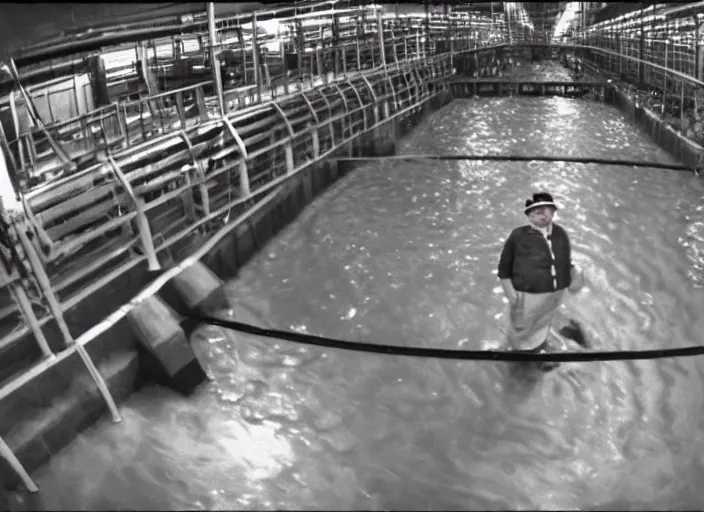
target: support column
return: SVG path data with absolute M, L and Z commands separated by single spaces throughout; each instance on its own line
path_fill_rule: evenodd
M 334 15 L 333 20 L 332 31 L 333 39 L 332 46 L 334 50 L 334 73 L 336 79 L 340 74 L 340 55 L 342 50 L 339 46 L 339 36 L 340 28 L 339 19 L 338 15 Z
M 380 59 L 382 67 L 386 70 L 386 55 L 384 37 L 384 28 L 382 15 L 381 8 L 377 12 L 377 28 L 379 36 Z
M 256 11 L 252 13 L 252 34 L 253 56 L 253 61 L 255 76 L 255 81 L 257 93 L 257 102 L 261 104 L 262 88 L 261 56 L 259 50 L 256 16 Z
M 694 18 L 695 22 L 695 76 L 697 80 L 702 80 L 702 70 L 703 66 L 702 57 L 703 57 L 700 45 L 700 26 L 698 23 L 696 15 Z
M 643 22 L 643 6 L 641 1 L 641 11 L 640 16 L 641 22 L 639 42 L 639 51 L 638 74 L 638 81 L 640 85 L 644 85 L 644 73 L 645 69 L 642 63 L 644 59 L 645 41 L 644 29 Z
M 104 62 L 101 55 L 97 55 L 90 58 L 88 64 L 94 104 L 96 108 L 111 104 L 107 84 L 106 72 Z
M 207 6 L 208 24 L 210 48 L 210 63 L 213 75 L 214 92 L 218 100 L 218 104 L 220 113 L 224 117 L 227 113 L 227 107 L 224 100 L 220 63 L 217 56 L 214 3 L 208 1 Z

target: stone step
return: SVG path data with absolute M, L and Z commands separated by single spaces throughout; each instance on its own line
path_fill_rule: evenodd
M 0 337 L 0 388 L 12 379 L 28 370 L 33 366 L 40 363 L 44 358 L 40 348 L 33 334 L 31 332 L 14 340 L 9 336 Z M 53 321 L 51 319 L 43 329 L 49 346 L 54 353 L 58 353 L 62 348 L 62 343 L 59 336 L 54 336 Z M 7 326 L 3 324 L 0 328 L 0 332 L 10 334 L 9 330 L 2 328 Z M 11 328 L 17 328 L 17 326 L 12 325 Z
M 92 424 L 107 411 L 107 407 L 88 371 L 75 352 L 63 360 L 18 391 L 0 400 L 0 435 L 29 473 L 38 468 L 75 439 L 77 434 Z M 97 367 L 107 384 L 116 402 L 120 403 L 130 395 L 138 383 L 139 359 L 137 349 L 122 349 L 105 352 L 102 360 L 92 356 Z M 4 459 L 0 458 L 0 489 L 9 490 L 20 486 L 20 480 Z

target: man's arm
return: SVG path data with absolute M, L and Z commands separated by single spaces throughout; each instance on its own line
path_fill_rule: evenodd
M 513 266 L 515 254 L 515 241 L 514 241 L 513 232 L 508 238 L 505 243 L 500 257 L 498 269 L 498 275 L 505 295 L 510 302 L 514 301 L 516 297 L 516 293 L 512 284 L 513 270 Z

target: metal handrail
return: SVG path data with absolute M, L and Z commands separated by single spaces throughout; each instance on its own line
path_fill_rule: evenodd
M 235 221 L 226 225 L 220 232 L 209 239 L 193 257 L 189 258 L 180 265 L 168 271 L 127 306 L 121 308 L 100 323 L 79 336 L 71 346 L 58 354 L 53 362 L 44 362 L 0 388 L 0 400 L 12 393 L 65 358 L 79 346 L 83 346 L 121 318 L 147 295 L 153 293 L 162 286 L 166 281 L 197 260 L 214 244 L 223 236 L 221 232 L 230 232 L 253 213 L 251 210 Z M 232 201 L 166 240 L 155 249 L 157 253 L 166 249 L 203 225 L 217 218 L 225 212 L 254 198 L 272 191 L 307 167 L 310 162 L 305 162 L 286 174 L 277 178 L 253 191 L 249 197 L 240 197 Z M 400 116 L 409 112 L 428 101 L 431 96 L 426 93 L 413 105 L 397 112 L 371 126 L 369 130 L 375 129 Z M 327 151 L 319 156 L 320 160 L 327 157 L 352 140 L 368 130 L 362 130 L 340 141 Z M 322 124 L 330 124 L 363 109 L 368 108 L 369 104 L 364 104 L 358 108 L 324 120 Z M 144 255 L 128 263 L 128 268 L 132 268 L 146 260 L 148 256 Z M 74 307 L 77 302 L 72 300 L 61 304 L 64 310 Z M 291 142 L 292 136 L 277 142 L 272 146 L 283 146 Z M 240 162 L 236 162 L 219 172 L 227 172 Z

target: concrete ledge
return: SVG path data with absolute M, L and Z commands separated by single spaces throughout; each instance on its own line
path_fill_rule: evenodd
M 36 468 L 49 460 L 51 456 L 67 445 L 67 441 L 75 438 L 78 433 L 96 421 L 107 409 L 105 404 L 87 370 L 75 368 L 76 374 L 62 376 L 71 383 L 59 396 L 54 395 L 48 404 L 26 404 L 18 411 L 19 415 L 1 419 L 4 439 L 27 469 Z M 137 380 L 138 362 L 137 352 L 133 350 L 114 352 L 98 366 L 116 401 L 121 402 L 131 393 Z M 7 489 L 15 487 L 21 483 L 5 460 L 0 457 L 0 487 Z M 62 369 L 75 365 L 77 361 L 72 361 L 72 365 L 64 365 Z

